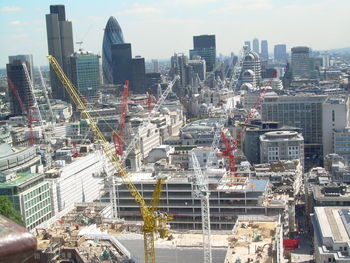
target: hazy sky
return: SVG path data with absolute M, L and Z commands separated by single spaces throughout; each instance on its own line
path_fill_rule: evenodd
M 121 26 L 126 42 L 132 42 L 133 56 L 138 55 L 144 56 L 147 60 L 154 58 L 169 58 L 175 52 L 182 52 L 188 55 L 188 50 L 192 48 L 192 36 L 203 34 L 216 34 L 217 53 L 228 54 L 232 51 L 237 53 L 245 40 L 251 40 L 255 37 L 268 40 L 269 46 L 269 53 L 273 51 L 273 44 L 286 43 L 288 49 L 297 45 L 309 46 L 317 50 L 346 47 L 350 45 L 349 27 L 350 23 L 350 0 L 141 0 L 137 1 L 129 0 L 64 0 L 58 1 L 30 0 L 0 0 L 0 68 L 5 68 L 9 55 L 24 54 L 34 54 L 34 64 L 44 65 L 48 64 L 45 57 L 47 53 L 47 42 L 45 18 L 45 14 L 49 13 L 49 5 L 62 4 L 66 6 L 66 18 L 73 22 L 74 41 L 83 41 L 83 48 L 90 51 L 101 54 L 101 50 L 103 35 L 103 29 L 110 16 L 115 16 Z M 75 49 L 80 48 L 75 43 Z

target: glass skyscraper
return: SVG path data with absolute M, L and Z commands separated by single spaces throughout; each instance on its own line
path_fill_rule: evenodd
M 74 85 L 78 89 L 80 93 L 90 98 L 93 96 L 95 96 L 100 84 L 99 56 L 82 50 L 78 50 L 80 51 L 71 55 L 70 59 L 72 80 Z
M 124 39 L 122 31 L 115 17 L 111 16 L 108 21 L 105 29 L 103 41 L 102 62 L 103 73 L 104 83 L 107 84 L 112 84 L 113 82 L 112 57 L 112 45 L 115 44 L 120 44 L 124 43 Z

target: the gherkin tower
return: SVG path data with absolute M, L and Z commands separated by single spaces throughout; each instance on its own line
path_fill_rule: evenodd
M 111 51 L 112 44 L 117 44 L 124 43 L 124 39 L 122 31 L 115 17 L 111 16 L 108 21 L 105 29 L 103 41 L 102 61 L 103 73 L 104 83 L 107 84 L 112 84 L 113 82 L 112 71 L 112 49 Z

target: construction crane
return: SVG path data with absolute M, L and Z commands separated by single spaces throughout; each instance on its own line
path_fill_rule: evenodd
M 159 99 L 156 106 L 151 110 L 155 113 L 158 112 L 160 108 L 163 104 L 166 98 L 172 89 L 176 81 L 180 79 L 180 75 L 176 75 L 173 80 L 169 83 L 167 88 L 163 93 Z M 135 147 L 136 143 L 139 139 L 139 135 L 137 135 L 133 137 L 133 138 L 129 143 L 127 148 L 123 154 L 121 160 L 123 164 L 127 157 Z M 138 130 L 138 133 L 141 134 L 147 129 L 150 123 L 151 119 L 151 115 L 150 115 L 146 123 L 145 121 Z
M 153 103 L 157 103 L 158 102 L 151 98 L 154 96 L 152 94 L 147 92 L 146 94 L 147 96 L 147 100 L 141 100 L 129 101 L 128 104 L 147 104 L 148 106 L 148 111 L 149 115 L 151 114 L 152 110 L 152 105 Z
M 147 205 L 144 199 L 132 181 L 125 168 L 119 158 L 114 152 L 111 147 L 110 144 L 99 129 L 95 121 L 88 111 L 77 91 L 71 82 L 67 77 L 60 66 L 57 61 L 53 56 L 49 55 L 48 58 L 50 64 L 70 96 L 72 100 L 81 111 L 85 118 L 89 120 L 89 124 L 104 152 L 106 156 L 113 166 L 127 187 L 131 194 L 139 205 L 144 224 L 143 225 L 144 241 L 145 263 L 155 263 L 154 238 L 155 232 L 160 230 L 163 225 L 161 222 L 165 222 L 168 218 L 166 214 L 158 213 L 158 205 L 161 194 L 163 179 L 159 178 L 157 180 L 156 186 L 153 192 L 151 204 Z
M 38 67 L 38 70 L 42 86 L 44 91 L 44 95 L 48 105 L 50 114 L 51 116 L 51 122 L 54 123 L 56 122 L 56 117 L 54 115 L 51 104 L 48 94 L 47 88 L 43 77 L 42 74 L 40 67 Z
M 113 133 L 112 137 L 114 142 L 116 153 L 118 156 L 122 156 L 123 152 L 124 133 L 125 129 L 125 123 L 127 111 L 128 95 L 129 82 L 127 79 L 125 82 L 124 89 L 121 95 L 122 99 L 121 104 L 121 112 L 118 127 L 119 132 L 113 132 Z
M 34 145 L 34 138 L 33 131 L 32 127 L 33 121 L 38 121 L 32 117 L 30 110 L 26 108 L 15 86 L 11 79 L 8 76 L 7 78 L 8 82 L 13 94 L 14 94 L 18 101 L 22 110 L 22 112 L 26 114 L 28 123 L 29 132 L 28 139 L 29 145 Z
M 206 173 L 203 174 L 201 169 L 197 158 L 193 150 L 191 155 L 193 163 L 193 167 L 195 174 L 195 178 L 194 183 L 195 189 L 193 193 L 196 198 L 200 198 L 201 202 L 202 227 L 203 237 L 203 241 L 204 263 L 212 263 L 211 237 L 210 220 L 210 215 L 209 196 L 210 194 L 208 190 L 208 177 Z
M 221 131 L 224 126 L 225 122 L 233 108 L 234 108 L 234 103 L 232 100 L 228 100 L 226 104 L 224 106 L 223 104 L 224 114 L 225 112 L 224 117 L 219 120 L 213 139 L 212 145 L 212 149 L 216 149 L 218 148 L 221 136 Z M 246 55 L 247 49 L 245 46 L 239 52 L 238 60 L 234 67 L 233 71 L 232 76 L 229 83 L 229 90 L 233 90 L 234 94 L 236 92 L 239 77 L 241 73 L 242 68 L 245 55 Z M 210 152 L 207 164 L 207 166 L 209 169 L 212 165 L 215 154 L 214 150 Z
M 248 126 L 251 122 L 256 113 L 264 100 L 265 93 L 266 93 L 273 80 L 276 76 L 277 74 L 275 70 L 273 73 L 272 79 L 271 77 L 268 82 L 265 86 L 261 88 L 258 98 L 254 105 L 254 106 L 245 119 L 245 121 L 242 126 L 242 128 L 238 134 L 237 135 L 235 140 L 231 144 L 224 133 L 222 131 L 221 136 L 224 142 L 226 149 L 222 151 L 223 156 L 225 156 L 229 158 L 230 175 L 231 179 L 237 176 L 236 171 L 236 167 L 235 157 L 238 147 L 240 147 L 242 141 Z
M 22 63 L 22 64 L 25 74 L 27 81 L 30 87 L 31 92 L 32 92 L 34 102 L 34 106 L 37 109 L 40 122 L 40 125 L 43 125 L 43 122 L 41 114 L 39 107 L 34 90 L 33 82 L 34 82 L 31 78 L 27 67 L 25 62 Z

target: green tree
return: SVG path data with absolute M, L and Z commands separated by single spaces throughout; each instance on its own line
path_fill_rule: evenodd
M 0 214 L 10 219 L 14 222 L 20 225 L 25 226 L 25 223 L 23 222 L 21 214 L 14 208 L 12 203 L 8 197 L 6 196 L 0 196 Z

